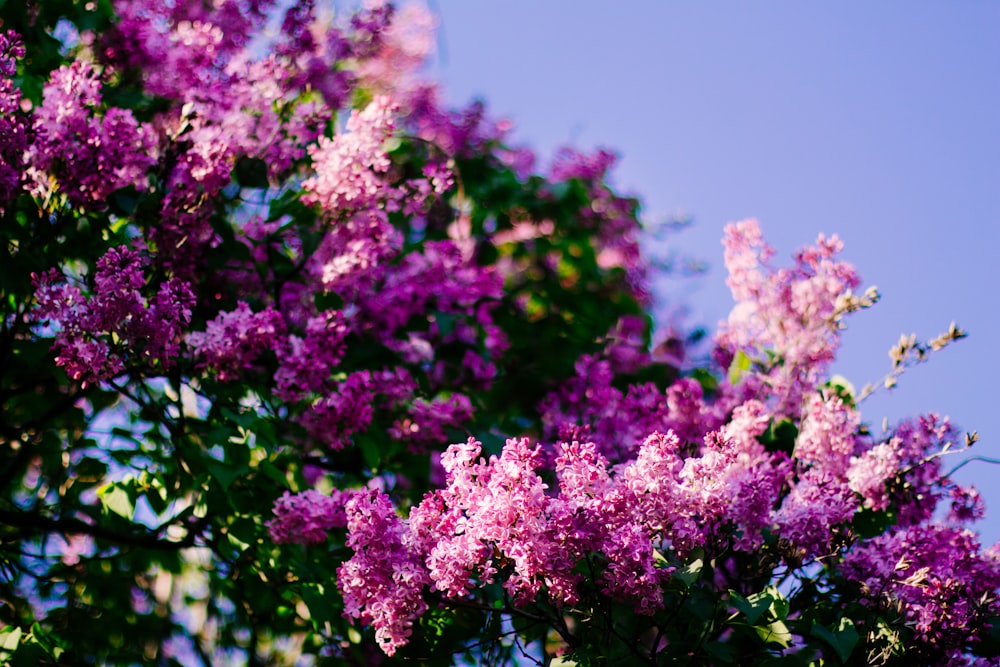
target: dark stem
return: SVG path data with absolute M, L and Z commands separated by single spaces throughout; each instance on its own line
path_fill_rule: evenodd
M 35 511 L 17 511 L 0 509 L 0 524 L 17 527 L 28 533 L 45 533 L 80 534 L 110 541 L 116 544 L 168 551 L 178 550 L 193 546 L 203 526 L 198 522 L 187 527 L 187 534 L 182 540 L 172 541 L 167 539 L 161 534 L 167 526 L 162 526 L 156 530 L 141 532 L 125 532 L 112 529 L 96 524 L 90 524 L 75 518 L 53 518 Z

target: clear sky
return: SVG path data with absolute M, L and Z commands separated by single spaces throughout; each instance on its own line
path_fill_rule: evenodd
M 715 325 L 733 303 L 725 287 L 720 238 L 726 222 L 756 216 L 782 259 L 821 233 L 838 233 L 867 285 L 877 285 L 884 298 L 874 309 L 850 318 L 837 370 L 859 387 L 889 371 L 888 349 L 905 332 L 928 340 L 956 321 L 971 336 L 905 374 L 895 392 L 873 396 L 862 404 L 863 417 L 873 425 L 932 410 L 949 416 L 964 430 L 977 430 L 982 438 L 974 453 L 1000 458 L 1000 280 L 996 273 L 1000 250 L 1000 3 L 984 0 L 957 2 L 734 2 L 430 0 L 441 19 L 440 54 L 435 72 L 455 104 L 482 95 L 493 113 L 516 121 L 515 140 L 536 147 L 544 157 L 561 144 L 614 147 L 621 155 L 614 183 L 644 199 L 647 222 L 688 214 L 695 225 L 673 237 L 673 249 L 707 261 L 712 268 L 686 291 L 694 322 Z M 992 517 L 979 526 L 986 544 L 1000 539 L 1000 466 L 966 465 L 958 479 L 979 486 Z

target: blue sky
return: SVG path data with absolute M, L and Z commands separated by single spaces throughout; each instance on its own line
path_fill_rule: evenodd
M 894 392 L 878 394 L 861 404 L 864 418 L 879 429 L 882 422 L 934 410 L 982 436 L 973 453 L 1000 458 L 1000 431 L 994 418 L 1000 406 L 1000 282 L 995 271 L 1000 243 L 1000 3 L 977 0 L 956 3 L 903 1 L 826 3 L 778 2 L 529 2 L 525 0 L 435 0 L 430 5 L 441 16 L 440 53 L 434 72 L 455 104 L 483 96 L 494 113 L 515 120 L 515 138 L 547 155 L 560 145 L 615 148 L 622 156 L 614 179 L 620 189 L 642 196 L 649 223 L 679 215 L 693 217 L 694 225 L 673 237 L 673 249 L 708 262 L 710 271 L 683 289 L 695 322 L 712 325 L 726 315 L 732 302 L 724 283 L 720 238 L 726 222 L 756 216 L 782 259 L 820 233 L 838 233 L 847 246 L 844 255 L 883 296 L 879 305 L 850 319 L 837 369 L 859 387 L 889 370 L 888 348 L 905 332 L 928 340 L 956 321 L 971 336 L 906 373 Z M 979 486 L 992 517 L 979 526 L 987 545 L 1000 537 L 1000 467 L 974 463 L 959 472 L 959 480 Z

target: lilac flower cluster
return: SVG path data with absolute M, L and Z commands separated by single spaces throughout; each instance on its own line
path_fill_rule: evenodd
M 884 534 L 864 542 L 847 554 L 843 566 L 843 574 L 861 587 L 863 603 L 877 609 L 898 609 L 921 643 L 940 658 L 949 659 L 948 665 L 969 664 L 961 657 L 967 649 L 982 640 L 983 623 L 1000 612 L 1000 601 L 996 594 L 1000 584 L 1000 564 L 995 553 L 982 553 L 975 535 L 970 530 L 936 525 L 915 525 Z
M 296 168 L 304 169 L 299 199 L 320 211 L 309 256 L 301 256 L 308 243 L 295 231 L 278 232 L 279 222 L 249 223 L 243 235 L 253 261 L 225 268 L 223 275 L 239 281 L 235 310 L 208 312 L 205 331 L 182 332 L 179 320 L 170 320 L 141 347 L 155 353 L 157 336 L 173 336 L 170 357 L 183 339 L 195 370 L 207 370 L 227 383 L 266 370 L 277 362 L 273 375 L 275 396 L 295 406 L 292 414 L 316 443 L 339 449 L 383 416 L 392 438 L 423 449 L 472 416 L 472 403 L 463 388 L 488 389 L 507 340 L 491 318 L 491 309 L 502 293 L 502 277 L 491 267 L 478 265 L 459 243 L 445 240 L 399 258 L 404 241 L 395 218 L 416 218 L 455 185 L 446 153 L 428 162 L 415 177 L 402 179 L 391 167 L 387 143 L 400 132 L 400 107 L 427 90 L 412 74 L 432 44 L 433 20 L 418 8 L 404 10 L 398 22 L 390 5 L 376 3 L 338 24 L 324 22 L 310 2 L 294 3 L 287 11 L 271 57 L 259 59 L 246 48 L 275 3 L 261 0 L 187 1 L 157 5 L 131 0 L 115 0 L 116 26 L 92 42 L 98 65 L 80 61 L 53 74 L 34 125 L 41 138 L 32 153 L 33 187 L 41 196 L 54 184 L 75 204 L 92 203 L 129 184 L 144 189 L 146 172 L 155 164 L 163 192 L 158 223 L 149 230 L 154 261 L 167 273 L 194 281 L 208 249 L 219 243 L 211 223 L 221 194 L 250 161 L 265 164 L 268 183 L 278 182 Z M 63 329 L 57 339 L 59 358 L 74 377 L 91 381 L 108 378 L 126 368 L 117 329 L 109 343 L 55 306 Z M 146 125 L 136 123 L 130 113 L 101 105 L 101 78 L 137 75 L 145 92 L 167 103 Z M 341 372 L 351 335 L 371 336 L 398 353 L 404 365 Z M 290 256 L 305 269 L 273 295 L 262 288 L 275 275 L 268 261 L 275 251 Z M 335 114 L 361 88 L 372 103 L 351 113 L 343 132 L 323 137 Z M 53 278 L 39 292 L 39 301 L 89 306 L 82 296 Z M 342 309 L 317 309 L 315 300 L 335 293 L 344 299 Z M 451 345 L 459 353 L 441 359 L 424 352 Z M 431 379 L 425 392 L 408 368 Z M 240 185 L 264 186 L 259 178 Z
M 12 78 L 16 73 L 17 61 L 25 56 L 25 50 L 19 37 L 13 30 L 0 34 L 0 213 L 22 188 L 24 176 L 24 155 L 34 136 L 33 126 L 27 114 L 23 113 L 20 106 L 21 96 L 14 86 Z
M 186 0 L 174 3 L 149 3 L 138 0 L 115 0 L 114 5 L 118 21 L 114 28 L 103 35 L 99 45 L 101 58 L 113 66 L 142 71 L 147 89 L 153 94 L 172 99 L 185 99 L 185 95 L 210 95 L 214 84 L 219 81 L 229 60 L 243 49 L 255 31 L 263 25 L 274 0 L 223 0 L 209 4 L 193 0 Z
M 308 149 L 316 174 L 303 182 L 303 201 L 308 204 L 318 204 L 325 212 L 335 217 L 347 211 L 365 210 L 379 207 L 392 191 L 383 177 L 391 164 L 383 146 L 394 130 L 396 109 L 387 97 L 379 96 L 362 111 L 352 111 L 345 131 L 332 140 L 320 136 L 318 144 Z
M 181 335 L 190 321 L 194 297 L 188 284 L 174 277 L 162 283 L 154 295 L 149 296 L 143 269 L 146 262 L 139 252 L 122 247 L 110 249 L 99 261 L 89 296 L 54 269 L 35 278 L 37 304 L 34 317 L 40 323 L 47 322 L 57 328 L 53 350 L 56 354 L 56 364 L 65 367 L 70 378 L 85 385 L 110 379 L 129 367 L 136 369 L 162 369 L 170 367 L 179 353 Z
M 458 372 L 460 376 L 467 371 L 470 377 L 464 377 L 483 388 L 494 373 L 474 350 L 482 346 L 489 357 L 498 358 L 507 346 L 506 336 L 494 322 L 491 311 L 503 294 L 502 279 L 493 267 L 477 265 L 463 255 L 458 245 L 452 241 L 425 242 L 422 251 L 408 253 L 401 262 L 367 293 L 360 312 L 362 326 L 366 332 L 412 362 L 433 368 L 431 375 L 442 385 L 454 384 L 442 382 L 446 377 L 455 373 L 442 360 L 436 359 L 434 350 L 444 345 L 459 344 L 467 348 L 468 354 Z M 414 331 L 407 326 L 416 317 L 427 318 L 427 331 Z
M 651 383 L 632 385 L 624 392 L 613 385 L 612 360 L 585 356 L 576 363 L 576 375 L 544 399 L 540 407 L 547 441 L 592 439 L 599 444 L 602 455 L 615 462 L 629 459 L 648 434 L 655 430 L 671 430 L 685 443 L 699 444 L 707 432 L 720 428 L 729 412 L 739 403 L 744 392 L 725 384 L 714 401 L 707 401 L 700 383 L 690 378 L 681 378 L 664 392 Z
M 284 495 L 276 501 L 274 508 L 276 517 L 266 523 L 272 540 L 277 544 L 288 543 L 314 544 L 326 541 L 330 529 L 343 528 L 347 525 L 347 516 L 344 506 L 352 493 L 334 489 L 330 496 L 313 490 L 293 495 L 286 491 Z
M 112 107 L 104 109 L 101 103 L 101 87 L 98 70 L 81 60 L 54 71 L 43 92 L 43 102 L 34 115 L 35 140 L 28 154 L 30 186 L 33 195 L 43 199 L 62 192 L 73 205 L 91 204 L 102 201 L 112 192 L 130 184 L 142 190 L 147 185 L 146 172 L 156 161 L 156 146 L 152 130 L 136 121 L 131 111 Z
M 399 419 L 389 429 L 389 434 L 393 439 L 408 443 L 413 450 L 423 451 L 446 440 L 448 427 L 456 427 L 469 421 L 473 414 L 473 408 L 469 398 L 462 394 L 455 393 L 447 397 L 441 397 L 428 400 L 421 398 L 415 399 L 410 406 L 405 417 Z
M 223 381 L 237 378 L 246 369 L 250 368 L 258 355 L 265 350 L 274 349 L 280 337 L 285 331 L 284 320 L 279 313 L 269 308 L 254 314 L 245 302 L 240 302 L 235 310 L 221 313 L 208 324 L 205 332 L 188 333 L 187 343 L 197 357 L 214 370 Z
M 111 68 L 142 72 L 146 92 L 177 103 L 155 119 L 163 142 L 176 156 L 169 160 L 168 190 L 161 209 L 162 223 L 152 232 L 160 252 L 159 261 L 182 275 L 192 274 L 205 245 L 213 241 L 210 204 L 230 181 L 235 166 L 242 160 L 257 160 L 265 165 L 268 178 L 274 182 L 286 176 L 310 151 L 323 156 L 326 138 L 322 136 L 329 120 L 347 100 L 358 79 L 345 68 L 347 64 L 380 57 L 382 38 L 393 12 L 387 7 L 360 11 L 348 27 L 325 26 L 317 19 L 312 2 L 301 2 L 289 7 L 272 56 L 255 60 L 246 47 L 276 4 L 271 0 L 214 3 L 182 2 L 154 6 L 134 0 L 115 0 L 119 23 L 99 40 L 99 56 Z M 349 169 L 339 173 L 333 166 L 330 178 L 347 177 Z
M 778 268 L 755 220 L 728 226 L 724 243 L 735 307 L 716 339 L 714 376 L 693 373 L 659 385 L 624 381 L 652 365 L 642 318 L 624 317 L 538 406 L 540 443 L 516 436 L 491 457 L 474 437 L 440 455 L 443 485 L 416 502 L 396 499 L 415 483 L 402 472 L 371 471 L 371 442 L 385 435 L 393 441 L 386 457 L 431 454 L 474 418 L 475 407 L 500 372 L 508 341 L 497 314 L 508 287 L 539 266 L 556 273 L 566 256 L 553 249 L 564 230 L 532 211 L 511 210 L 501 232 L 485 231 L 461 178 L 462 159 L 487 153 L 527 181 L 534 155 L 503 145 L 511 123 L 491 120 L 480 102 L 451 112 L 415 71 L 432 46 L 433 17 L 418 5 L 401 11 L 377 1 L 339 25 L 319 19 L 312 0 L 291 3 L 271 56 L 257 59 L 247 45 L 277 3 L 272 0 L 180 0 L 164 3 L 115 0 L 116 26 L 92 44 L 97 62 L 77 61 L 52 73 L 36 113 L 25 113 L 13 81 L 23 49 L 14 33 L 0 34 L 0 208 L 26 188 L 48 212 L 96 210 L 119 188 L 156 186 L 157 223 L 148 230 L 156 268 L 173 277 L 154 286 L 147 255 L 121 246 L 100 257 L 86 287 L 53 270 L 36 277 L 35 330 L 53 337 L 56 360 L 80 384 L 165 371 L 184 353 L 184 372 L 207 373 L 226 383 L 258 379 L 294 426 L 288 445 L 324 457 L 361 441 L 365 466 L 334 478 L 347 488 L 282 495 L 266 528 L 274 542 L 321 546 L 332 533 L 354 551 L 336 576 L 347 616 L 369 624 L 389 656 L 406 643 L 431 600 L 459 604 L 495 585 L 516 608 L 537 604 L 570 615 L 586 610 L 598 593 L 651 617 L 663 610 L 677 565 L 701 555 L 719 571 L 706 585 L 724 601 L 730 590 L 726 563 L 757 560 L 763 577 L 808 571 L 851 582 L 855 602 L 884 616 L 897 611 L 926 653 L 960 661 L 997 609 L 1000 577 L 995 550 L 983 553 L 965 526 L 984 512 L 977 494 L 944 480 L 937 457 L 956 437 L 949 423 L 932 415 L 902 424 L 878 439 L 869 432 L 849 390 L 824 381 L 839 344 L 843 316 L 858 307 L 859 279 L 833 236 L 800 251 L 790 268 Z M 585 192 L 585 205 L 570 214 L 593 242 L 597 269 L 642 307 L 650 305 L 645 263 L 639 252 L 636 200 L 617 195 L 606 182 L 616 156 L 602 149 L 588 155 L 567 149 L 556 154 L 538 198 L 545 203 L 563 202 L 561 192 Z M 196 306 L 205 331 L 189 331 L 195 300 L 188 282 L 231 237 L 217 232 L 219 215 L 239 217 L 240 258 L 232 257 Z M 148 124 L 102 101 L 102 81 L 135 80 L 154 101 Z M 880 536 L 863 539 L 859 518 L 895 524 Z M 293 462 L 287 478 L 303 489 L 319 477 Z M 950 500 L 949 524 L 932 523 L 941 500 Z M 593 285 L 567 274 L 565 284 L 584 290 Z M 367 346 L 376 362 L 352 353 Z M 138 230 L 145 222 L 113 219 Z
M 344 317 L 337 311 L 328 311 L 322 314 L 309 318 L 305 324 L 304 338 L 294 334 L 289 335 L 282 346 L 277 347 L 279 366 L 275 374 L 276 394 L 285 401 L 299 400 L 312 393 L 320 392 L 345 353 L 346 347 L 345 338 L 349 330 Z
M 341 382 L 337 383 L 336 388 L 326 396 L 313 403 L 303 417 L 303 423 L 307 430 L 319 441 L 334 449 L 341 449 L 350 442 L 350 437 L 356 433 L 366 430 L 370 424 L 375 411 L 378 386 L 370 371 L 362 370 L 349 375 Z
M 397 515 L 389 497 L 374 490 L 354 494 L 346 504 L 348 535 L 347 544 L 356 554 L 338 569 L 337 583 L 344 600 L 345 614 L 371 624 L 376 630 L 376 639 L 387 655 L 393 655 L 398 647 L 405 645 L 412 631 L 412 623 L 428 608 L 421 593 L 429 581 L 426 570 L 411 551 L 406 526 Z
M 769 255 L 753 223 L 730 229 L 735 290 L 742 299 L 720 342 L 776 349 L 795 373 L 781 376 L 781 364 L 736 376 L 735 384 L 724 381 L 709 396 L 693 378 L 680 378 L 664 392 L 650 384 L 616 388 L 612 360 L 591 355 L 579 359 L 576 376 L 542 402 L 546 437 L 554 444 L 554 490 L 543 480 L 551 458 L 524 438 L 509 440 L 500 455 L 481 459 L 482 445 L 473 439 L 450 447 L 440 460 L 446 474 L 445 487 L 426 495 L 405 520 L 392 516 L 392 559 L 383 563 L 385 547 L 349 537 L 356 550 L 349 571 L 355 573 L 363 562 L 380 569 L 380 582 L 404 570 L 405 584 L 361 597 L 356 579 L 341 584 L 342 593 L 352 600 L 351 615 L 369 621 L 392 651 L 404 643 L 426 602 L 415 603 L 420 592 L 438 594 L 445 600 L 473 596 L 480 587 L 499 581 L 516 606 L 544 600 L 559 609 L 579 605 L 584 594 L 577 564 L 587 561 L 604 595 L 631 604 L 638 614 L 653 614 L 663 607 L 663 587 L 673 569 L 665 565 L 703 548 L 708 557 L 769 551 L 792 572 L 811 562 L 842 563 L 845 576 L 861 584 L 871 605 L 898 604 L 916 625 L 919 643 L 941 645 L 946 634 L 955 652 L 966 649 L 991 613 L 1000 576 L 995 561 L 959 530 L 928 523 L 939 500 L 951 493 L 955 521 L 970 521 L 982 512 L 973 492 L 945 485 L 936 457 L 955 435 L 947 421 L 931 416 L 902 424 L 879 442 L 865 432 L 851 397 L 818 384 L 830 360 L 821 345 L 836 345 L 838 306 L 858 281 L 850 266 L 832 261 L 837 245 L 825 240 L 797 255 L 797 269 L 760 272 L 755 248 Z M 891 506 L 897 513 L 897 531 L 855 545 L 854 521 L 861 511 L 882 511 Z M 786 422 L 794 431 L 793 449 L 770 447 L 770 428 Z M 349 526 L 370 521 L 368 505 L 346 504 Z M 747 286 L 770 279 L 788 299 L 758 301 L 765 288 Z M 779 313 L 797 313 L 796 328 L 766 324 Z M 927 540 L 939 545 L 921 555 L 916 545 Z M 934 629 L 930 620 L 943 613 L 949 621 Z M 752 318 L 737 314 L 742 310 L 770 314 Z M 379 507 L 390 508 L 388 496 L 380 496 Z M 897 565 L 887 564 L 884 553 L 891 552 Z
M 794 413 L 803 397 L 816 386 L 837 353 L 844 300 L 861 282 L 851 265 L 835 259 L 843 245 L 836 236 L 829 238 L 820 235 L 815 245 L 798 252 L 793 268 L 775 269 L 769 264 L 775 250 L 764 241 L 757 220 L 746 220 L 726 226 L 724 240 L 726 265 L 729 272 L 727 282 L 737 303 L 727 321 L 723 322 L 716 338 L 719 360 L 730 360 L 735 353 L 741 351 L 752 355 L 772 352 L 776 360 L 760 359 L 762 378 L 779 412 Z
M 662 555 L 682 558 L 699 546 L 712 555 L 733 551 L 753 554 L 765 546 L 768 533 L 778 536 L 777 553 L 793 570 L 816 558 L 837 555 L 843 547 L 833 542 L 839 531 L 844 539 L 863 498 L 852 490 L 835 464 L 827 467 L 768 452 L 758 440 L 772 417 L 757 400 L 737 407 L 730 422 L 707 436 L 699 455 L 685 454 L 681 441 L 671 432 L 650 434 L 629 462 L 612 467 L 593 442 L 561 442 L 554 468 L 560 487 L 554 494 L 539 475 L 544 465 L 540 447 L 529 448 L 527 439 L 509 440 L 501 455 L 484 461 L 478 441 L 451 446 L 441 460 L 447 475 L 446 487 L 427 495 L 405 522 L 393 518 L 398 541 L 393 558 L 407 567 L 406 595 L 398 588 L 367 597 L 367 603 L 381 615 L 367 615 L 377 632 L 401 646 L 423 605 L 414 605 L 415 590 L 437 591 L 446 598 L 463 598 L 491 582 L 500 580 L 514 604 L 529 604 L 541 594 L 558 607 L 571 607 L 581 601 L 580 576 L 573 568 L 583 559 L 596 567 L 604 595 L 632 604 L 637 614 L 653 614 L 663 606 L 663 584 L 672 574 Z M 864 543 L 847 553 L 843 572 L 863 584 L 873 605 L 902 603 L 908 618 L 915 619 L 919 641 L 940 645 L 945 636 L 959 648 L 973 641 L 984 620 L 996 611 L 989 593 L 1000 585 L 997 563 L 986 555 L 967 562 L 961 554 L 980 554 L 968 532 L 922 524 Z M 357 550 L 351 564 L 378 562 L 381 546 Z M 344 596 L 356 595 L 357 583 L 342 586 Z M 943 627 L 931 622 L 943 612 L 949 620 Z M 908 581 L 898 568 L 906 569 L 921 580 Z M 357 510 L 347 504 L 348 522 Z M 929 539 L 939 546 L 924 550 Z
M 540 447 L 529 447 L 527 439 L 510 439 L 499 458 L 481 459 L 481 444 L 474 440 L 449 447 L 441 461 L 447 475 L 447 487 L 427 495 L 393 530 L 401 546 L 393 558 L 405 563 L 410 577 L 406 586 L 428 587 L 448 598 L 465 597 L 479 586 L 499 579 L 515 604 L 525 605 L 542 593 L 559 607 L 580 601 L 580 577 L 573 568 L 584 557 L 604 563 L 601 581 L 605 594 L 632 604 L 638 613 L 652 613 L 663 607 L 662 586 L 672 571 L 657 554 L 670 550 L 683 554 L 698 546 L 719 547 L 735 536 L 734 547 L 750 551 L 760 546 L 771 506 L 787 474 L 787 467 L 769 462 L 758 443 L 745 450 L 740 441 L 708 438 L 702 456 L 684 458 L 678 439 L 670 432 L 649 435 L 634 461 L 614 471 L 592 443 L 563 443 L 556 467 L 560 492 L 551 494 L 539 474 L 543 459 Z M 398 597 L 399 591 L 388 591 L 381 598 L 369 593 L 369 604 L 383 615 L 381 620 L 371 616 L 376 631 L 409 626 L 422 609 L 413 607 L 411 596 Z M 358 550 L 349 563 L 375 562 L 381 546 Z M 346 505 L 349 526 L 366 519 L 368 506 Z M 345 598 L 357 595 L 353 581 L 340 586 Z M 733 506 L 727 498 L 743 500 Z

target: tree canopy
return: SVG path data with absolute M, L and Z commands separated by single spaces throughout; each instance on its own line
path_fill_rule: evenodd
M 373 3 L 339 14 L 308 0 L 55 1 L 0 4 L 0 643 L 0 656 L 11 664 L 314 665 L 425 664 L 989 665 L 1000 656 L 1000 550 L 981 547 L 971 525 L 985 512 L 976 492 L 948 478 L 941 458 L 976 441 L 934 413 L 875 429 L 860 413 L 866 395 L 890 388 L 904 369 L 966 334 L 954 325 L 935 340 L 900 339 L 882 387 L 861 388 L 829 373 L 846 319 L 879 299 L 843 258 L 840 239 L 821 235 L 783 265 L 751 219 L 725 229 L 725 261 L 736 306 L 720 330 L 655 333 L 639 203 L 608 183 L 615 154 L 564 149 L 544 166 L 478 103 L 452 109 L 419 68 L 433 44 L 434 17 L 422 6 Z

